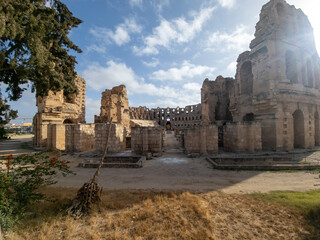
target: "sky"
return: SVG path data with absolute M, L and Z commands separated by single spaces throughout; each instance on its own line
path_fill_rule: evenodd
M 249 45 L 253 37 L 261 8 L 269 0 L 62 0 L 76 17 L 84 21 L 79 27 L 71 30 L 69 38 L 84 51 L 80 54 L 69 52 L 76 57 L 77 61 L 76 72 L 86 80 L 86 123 L 92 123 L 94 116 L 100 114 L 101 93 L 105 90 L 124 83 L 127 88 L 129 103 L 131 107 L 145 106 L 150 108 L 159 107 L 182 107 L 201 102 L 200 92 L 202 84 L 205 78 L 213 80 L 220 75 L 227 77 L 234 77 L 236 72 L 236 61 L 239 54 L 249 49 Z M 314 29 L 316 43 L 319 53 L 320 45 L 320 0 L 287 0 L 288 3 L 302 9 L 308 17 Z M 17 109 L 19 117 L 13 123 L 31 122 L 37 110 L 33 93 L 26 91 L 21 99 L 16 102 L 10 102 L 12 109 Z

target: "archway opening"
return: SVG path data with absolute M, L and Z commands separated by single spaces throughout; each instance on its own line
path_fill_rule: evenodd
M 249 113 L 247 114 L 243 117 L 243 121 L 246 122 L 251 122 L 255 120 L 255 117 L 253 113 Z
M 294 148 L 304 148 L 305 144 L 305 140 L 304 125 L 304 118 L 303 114 L 301 110 L 296 110 L 293 115 L 294 129 Z
M 319 130 L 320 132 L 319 125 L 319 113 L 317 112 L 315 112 L 314 120 L 315 122 L 315 146 L 319 146 L 320 144 L 320 134 Z
M 76 122 L 72 119 L 65 119 L 63 123 L 64 124 L 73 124 Z
M 307 71 L 308 83 L 308 87 L 313 88 L 314 83 L 313 85 L 314 80 L 313 77 L 313 72 L 312 65 L 310 59 L 307 62 Z
M 297 64 L 295 54 L 291 51 L 287 51 L 286 54 L 286 76 L 288 80 L 290 80 L 291 83 L 298 83 L 298 79 Z
M 253 80 L 252 65 L 251 61 L 247 61 L 242 64 L 240 71 L 240 75 L 241 91 L 242 94 L 252 94 L 253 90 Z
M 171 127 L 171 122 L 169 121 L 167 121 L 166 126 L 166 130 L 169 130 L 167 131 L 172 130 Z

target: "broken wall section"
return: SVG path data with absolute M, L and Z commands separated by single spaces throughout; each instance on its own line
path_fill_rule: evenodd
M 256 152 L 262 150 L 261 131 L 261 127 L 260 123 L 256 122 L 240 122 L 236 123 L 227 123 L 223 128 L 223 137 L 224 149 L 228 151 L 241 153 L 244 152 Z
M 201 91 L 202 118 L 202 124 L 210 124 L 219 122 L 223 122 L 232 121 L 232 116 L 229 110 L 230 100 L 229 94 L 234 90 L 235 79 L 231 78 L 225 78 L 221 76 L 218 76 L 215 81 L 210 81 L 209 79 L 205 79 L 202 86 Z
M 115 153 L 122 152 L 126 150 L 126 136 L 127 134 L 126 129 L 123 125 L 119 124 L 112 124 L 111 128 L 110 137 L 108 141 L 108 153 Z M 103 152 L 104 150 L 106 145 L 106 141 L 108 136 L 109 128 L 110 123 L 97 123 L 99 124 L 95 124 L 95 142 L 94 147 L 96 151 Z
M 184 132 L 184 140 L 183 140 L 185 151 L 188 154 L 195 153 L 199 153 L 204 155 L 211 154 L 217 154 L 218 152 L 218 129 L 216 125 L 205 125 L 203 126 L 197 126 L 191 129 L 185 129 Z
M 49 124 L 47 127 L 47 147 L 48 149 L 68 151 L 71 152 L 79 152 L 90 151 L 94 149 L 95 137 L 95 124 Z
M 47 96 L 42 97 L 38 96 L 36 99 L 36 104 L 38 108 L 38 112 L 36 114 L 33 119 L 33 123 L 34 135 L 33 142 L 34 146 L 39 147 L 44 147 L 52 144 L 47 142 L 47 138 L 48 128 L 49 124 L 56 124 L 71 123 L 75 124 L 80 123 L 85 123 L 85 102 L 86 84 L 84 79 L 79 76 L 77 76 L 75 80 L 75 84 L 77 87 L 77 93 L 73 95 L 69 100 L 64 95 L 62 90 L 55 93 L 53 91 L 49 91 Z
M 95 123 L 105 123 L 110 122 L 111 118 L 113 123 L 117 123 L 121 124 L 125 127 L 127 131 L 130 131 L 130 119 L 129 104 L 127 96 L 127 93 L 125 85 L 120 85 L 112 88 L 111 90 L 107 89 L 103 92 L 102 92 L 100 112 L 100 115 L 98 116 L 95 115 L 94 119 Z
M 131 147 L 132 151 L 138 154 L 146 155 L 148 153 L 161 153 L 163 148 L 163 128 L 161 127 L 133 127 L 131 130 Z

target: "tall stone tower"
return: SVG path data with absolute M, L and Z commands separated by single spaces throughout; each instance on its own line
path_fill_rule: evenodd
M 95 123 L 104 123 L 109 122 L 112 117 L 112 123 L 121 123 L 129 132 L 130 126 L 130 119 L 129 104 L 127 96 L 127 93 L 125 85 L 121 85 L 114 87 L 110 90 L 111 89 L 106 89 L 102 94 L 100 112 L 100 116 L 95 116 Z
M 316 50 L 312 27 L 306 15 L 300 10 L 290 5 L 284 0 L 272 0 L 263 6 L 260 15 L 260 19 L 256 26 L 255 36 L 250 45 L 251 50 L 243 53 L 238 56 L 235 88 L 230 97 L 230 110 L 234 121 L 249 121 L 256 120 L 261 122 L 262 130 L 262 149 L 279 150 L 291 150 L 295 148 L 308 148 L 320 144 L 319 118 L 320 102 L 319 84 L 320 80 L 320 63 L 318 54 Z
M 74 94 L 71 99 L 67 99 L 64 97 L 63 90 L 56 92 L 49 91 L 47 96 L 42 97 L 38 96 L 36 100 L 38 111 L 34 117 L 33 120 L 34 137 L 33 142 L 35 146 L 40 147 L 46 146 L 47 140 L 47 128 L 49 124 L 72 124 L 85 123 L 85 105 L 86 83 L 84 79 L 79 76 L 77 76 L 75 80 L 75 84 L 78 90 L 77 94 Z

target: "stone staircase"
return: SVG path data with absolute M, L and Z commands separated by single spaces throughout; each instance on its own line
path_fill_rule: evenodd
M 164 137 L 164 147 L 163 145 L 164 152 L 171 153 L 181 153 L 182 151 L 182 147 L 181 149 L 179 141 L 176 138 L 173 131 L 166 131 Z

